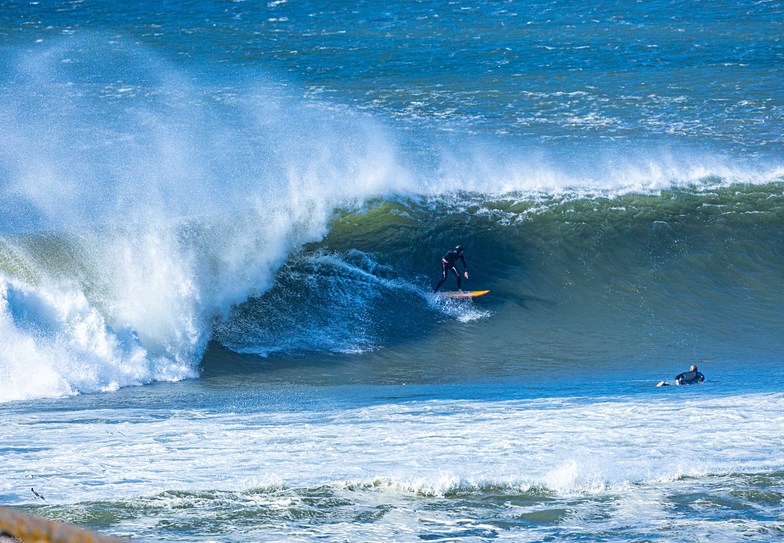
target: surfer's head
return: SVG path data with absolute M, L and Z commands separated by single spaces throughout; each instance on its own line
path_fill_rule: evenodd
M 462 245 L 457 245 L 454 250 L 455 250 L 456 253 L 461 254 L 463 253 L 464 249 Z
M 696 372 L 697 370 L 697 366 L 695 365 L 691 365 L 690 370 L 690 372 Z

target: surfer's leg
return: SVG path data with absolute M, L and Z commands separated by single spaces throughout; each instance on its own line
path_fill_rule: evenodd
M 455 275 L 457 279 L 457 285 L 458 291 L 462 290 L 461 286 L 462 282 L 462 278 L 457 269 L 454 265 L 453 267 L 452 265 L 451 270 Z
M 441 279 L 435 288 L 433 292 L 437 292 L 447 279 L 447 269 L 446 264 L 442 263 L 442 277 Z

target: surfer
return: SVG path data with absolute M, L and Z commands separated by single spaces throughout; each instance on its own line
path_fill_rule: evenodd
M 704 381 L 704 375 L 700 372 L 698 370 L 696 365 L 691 365 L 689 371 L 680 374 L 675 377 L 675 385 L 687 385 L 701 383 Z M 657 384 L 657 387 L 666 386 L 670 384 L 665 381 L 662 381 Z
M 700 383 L 704 381 L 704 375 L 699 372 L 696 365 L 691 365 L 689 371 L 680 374 L 676 376 L 675 381 L 677 385 L 683 385 Z
M 441 260 L 442 266 L 442 275 L 441 279 L 435 288 L 433 292 L 436 293 L 447 279 L 448 273 L 450 271 L 455 274 L 457 281 L 457 287 L 460 292 L 461 290 L 462 278 L 457 268 L 456 263 L 458 259 L 462 262 L 464 269 L 464 275 L 467 280 L 468 278 L 468 273 L 466 261 L 463 255 L 464 250 L 462 245 L 458 245 L 452 250 L 451 250 L 444 255 Z

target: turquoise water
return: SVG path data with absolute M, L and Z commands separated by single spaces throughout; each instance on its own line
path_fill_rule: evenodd
M 133 540 L 206 541 L 354 540 L 371 541 L 777 541 L 783 532 L 784 375 L 784 157 L 782 151 L 784 11 L 777 2 L 645 3 L 515 2 L 231 2 L 3 2 L 0 20 L 0 502 Z M 470 272 L 466 287 L 492 290 L 472 303 L 432 297 L 444 251 L 464 244 Z M 707 377 L 701 386 L 655 388 L 695 363 Z

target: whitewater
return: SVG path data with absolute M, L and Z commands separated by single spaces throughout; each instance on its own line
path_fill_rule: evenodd
M 784 13 L 776 2 L 649 3 L 591 6 L 576 2 L 363 2 L 343 7 L 321 0 L 169 4 L 93 2 L 5 2 L 0 13 L 0 503 L 132 540 L 205 541 L 440 541 L 777 541 L 784 531 L 784 360 L 784 157 L 782 153 Z M 471 287 L 491 290 L 473 303 L 433 297 L 442 255 L 460 242 L 466 249 Z M 701 386 L 655 388 L 693 364 L 707 377 Z

